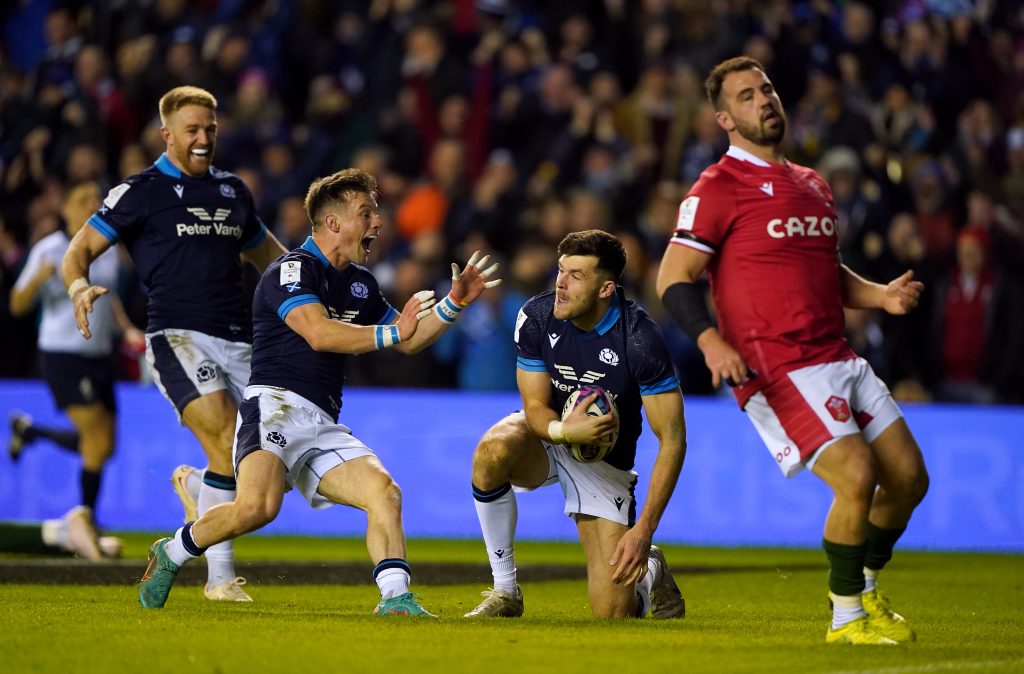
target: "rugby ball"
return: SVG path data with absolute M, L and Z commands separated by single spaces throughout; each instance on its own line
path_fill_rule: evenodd
M 589 416 L 599 416 L 613 412 L 617 413 L 613 398 L 608 392 L 599 387 L 585 385 L 572 392 L 564 405 L 561 417 L 563 422 L 581 402 L 596 392 L 600 394 L 589 406 L 586 411 Z M 574 460 L 581 463 L 592 463 L 600 461 L 611 451 L 617 439 L 619 429 L 617 425 L 610 438 L 609 446 L 602 446 L 585 444 L 565 443 Z

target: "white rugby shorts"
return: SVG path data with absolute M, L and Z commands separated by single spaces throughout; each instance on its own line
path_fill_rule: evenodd
M 886 428 L 903 416 L 886 385 L 877 377 L 864 359 L 858 358 L 810 366 L 794 370 L 760 390 L 748 400 L 745 410 L 785 477 L 791 477 L 806 467 L 812 467 L 822 450 L 843 436 L 861 433 L 867 443 L 873 442 Z
M 334 418 L 303 397 L 289 390 L 265 386 L 250 386 L 245 389 L 245 397 L 239 407 L 233 451 L 233 463 L 237 475 L 239 463 L 253 451 L 264 450 L 273 453 L 285 464 L 288 489 L 296 488 L 312 507 L 320 510 L 336 504 L 317 492 L 321 479 L 328 471 L 351 460 L 365 456 L 375 456 L 374 452 L 352 435 L 348 427 L 334 422 Z
M 222 390 L 227 390 L 237 406 L 249 379 L 252 347 L 250 343 L 229 341 L 192 330 L 167 329 L 146 334 L 146 358 L 152 372 L 154 381 L 161 392 L 173 405 L 180 418 L 187 404 L 198 397 Z
M 512 487 L 517 492 L 528 492 L 557 482 L 562 489 L 565 500 L 564 513 L 574 519 L 579 514 L 594 516 L 632 527 L 636 519 L 635 487 L 638 477 L 637 472 L 620 470 L 603 461 L 585 464 L 575 461 L 566 446 L 542 441 L 549 460 L 548 476 L 543 483 L 534 488 Z

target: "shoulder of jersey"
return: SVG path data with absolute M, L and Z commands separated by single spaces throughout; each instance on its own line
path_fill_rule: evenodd
M 523 312 L 528 315 L 540 318 L 547 318 L 551 316 L 555 299 L 555 290 L 549 290 L 531 297 L 523 306 Z

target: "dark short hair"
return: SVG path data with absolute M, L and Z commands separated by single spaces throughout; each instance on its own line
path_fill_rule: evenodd
M 765 73 L 765 68 L 762 63 L 752 57 L 740 56 L 725 60 L 714 67 L 706 79 L 704 85 L 708 99 L 716 110 L 721 110 L 723 107 L 720 100 L 723 82 L 727 75 L 736 72 L 758 69 Z
M 606 232 L 598 230 L 586 230 L 569 234 L 559 243 L 557 251 L 560 256 L 578 255 L 596 257 L 598 261 L 597 268 L 606 271 L 616 281 L 620 278 L 627 261 L 627 254 L 621 242 L 614 236 Z
M 377 182 L 374 176 L 359 169 L 349 168 L 337 172 L 328 176 L 319 178 L 310 185 L 305 198 L 304 205 L 308 217 L 314 228 L 318 226 L 319 217 L 325 208 L 332 203 L 347 203 L 351 197 L 353 193 L 362 193 L 376 197 Z

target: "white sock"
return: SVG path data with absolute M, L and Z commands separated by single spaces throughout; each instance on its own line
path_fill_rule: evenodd
M 376 575 L 375 580 L 380 590 L 382 599 L 387 599 L 408 592 L 411 578 L 409 573 L 405 570 L 400 568 L 390 568 L 382 571 Z
M 642 588 L 646 593 L 650 593 L 655 585 L 661 582 L 663 578 L 664 571 L 654 556 L 649 556 L 647 563 L 648 572 L 637 584 L 638 591 Z
M 68 535 L 68 529 L 67 522 L 63 519 L 47 519 L 42 522 L 41 529 L 41 534 L 42 542 L 47 545 L 53 547 L 64 547 L 67 541 Z
M 208 587 L 211 588 L 231 582 L 236 578 L 233 562 L 233 541 L 229 540 L 210 546 L 205 553 L 208 569 Z M 200 489 L 197 505 L 200 517 L 211 508 L 217 505 L 234 501 L 236 492 L 234 489 L 222 489 L 203 482 Z
M 189 553 L 182 540 L 184 527 L 180 527 L 175 533 L 174 537 L 166 545 L 164 549 L 165 553 L 171 561 L 180 566 L 198 557 Z
M 833 604 L 833 617 L 831 625 L 832 629 L 837 629 L 850 622 L 866 616 L 860 595 L 850 596 L 846 596 L 836 595 L 830 592 L 829 596 Z
M 473 488 L 474 502 L 494 579 L 494 588 L 515 594 L 517 586 L 517 573 L 514 557 L 514 538 L 518 514 L 515 496 L 510 484 L 504 487 L 485 493 Z M 506 488 L 505 492 L 495 498 L 492 494 Z
M 877 577 L 880 570 L 874 570 L 864 567 L 865 587 L 861 594 L 871 592 L 877 588 Z
M 642 618 L 646 617 L 650 610 L 651 604 L 648 588 L 645 588 L 642 583 L 638 583 L 636 587 L 636 594 L 638 602 L 636 618 Z
M 206 470 L 205 468 L 201 469 L 198 468 L 189 473 L 186 479 L 186 490 L 192 497 L 192 498 L 198 502 L 200 492 L 203 482 L 203 477 Z

